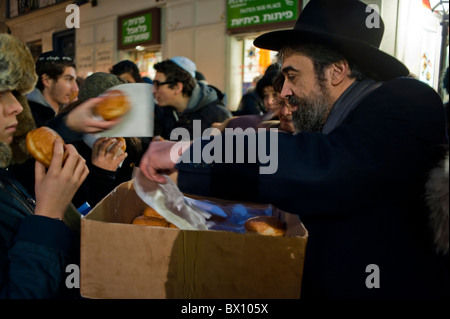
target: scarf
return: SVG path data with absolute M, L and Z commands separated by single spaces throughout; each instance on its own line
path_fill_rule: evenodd
M 356 81 L 351 85 L 347 89 L 339 98 L 336 102 L 330 113 L 326 122 L 322 130 L 322 133 L 327 134 L 340 125 L 347 117 L 351 111 L 353 111 L 366 96 L 381 85 L 381 82 L 376 82 L 372 80 L 365 80 L 361 81 Z

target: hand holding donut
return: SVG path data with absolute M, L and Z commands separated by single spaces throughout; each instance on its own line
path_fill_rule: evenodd
M 91 158 L 92 164 L 100 168 L 111 171 L 116 171 L 120 164 L 128 155 L 125 151 L 126 151 L 126 143 L 124 138 L 120 137 L 112 138 L 108 138 L 104 137 L 96 140 L 92 148 L 92 156 Z
M 74 131 L 85 133 L 98 133 L 110 129 L 119 123 L 123 115 L 130 111 L 130 104 L 125 95 L 116 90 L 112 90 L 98 97 L 87 100 L 69 112 L 66 118 L 66 125 Z
M 50 128 L 45 126 L 43 126 L 29 132 L 26 137 L 26 146 L 28 151 L 33 157 L 47 168 L 49 167 L 54 153 L 53 146 L 56 140 L 57 140 L 64 145 L 64 142 L 57 132 Z M 63 162 L 68 154 L 64 153 L 63 156 Z
M 36 203 L 35 214 L 45 216 L 52 218 L 58 218 L 63 219 L 65 211 L 72 200 L 76 192 L 86 178 L 89 172 L 84 159 L 78 153 L 73 145 L 64 145 L 62 140 L 56 139 L 53 145 L 53 155 L 48 171 L 42 163 L 36 160 L 35 169 L 35 174 L 36 180 L 35 185 Z

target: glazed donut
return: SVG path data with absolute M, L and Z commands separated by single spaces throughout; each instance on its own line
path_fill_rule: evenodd
M 163 218 L 159 213 L 150 206 L 147 206 L 144 210 L 143 214 L 142 215 L 149 217 Z
M 100 96 L 105 98 L 97 104 L 94 109 L 95 114 L 101 116 L 105 120 L 111 120 L 122 116 L 129 112 L 131 108 L 130 103 L 126 95 L 119 90 L 112 90 L 108 91 Z
M 64 146 L 64 142 L 57 132 L 50 128 L 45 126 L 43 126 L 29 132 L 26 137 L 26 144 L 28 152 L 38 161 L 48 168 L 50 165 L 53 155 L 54 142 L 58 138 Z M 63 160 L 66 160 L 67 154 L 65 151 Z
M 115 139 L 122 142 L 122 147 L 120 148 L 124 153 L 126 150 L 126 142 L 124 138 L 122 137 L 115 137 Z
M 139 225 L 154 226 L 165 227 L 169 227 L 169 224 L 165 219 L 161 218 L 154 217 L 150 217 L 143 215 L 142 215 L 135 217 L 132 223 L 132 224 Z
M 283 222 L 272 216 L 262 215 L 264 216 L 259 216 L 253 217 L 249 219 L 245 222 L 245 227 L 247 232 L 251 233 L 255 233 L 263 235 L 274 236 L 284 236 L 285 232 L 285 226 Z
M 70 103 L 74 102 L 77 99 L 79 91 L 78 93 L 78 91 L 75 91 L 71 92 L 69 100 L 69 104 Z

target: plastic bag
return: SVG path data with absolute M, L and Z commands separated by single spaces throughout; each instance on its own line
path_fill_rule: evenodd
M 167 176 L 165 176 L 167 183 L 161 184 L 147 179 L 140 170 L 136 168 L 134 174 L 133 184 L 136 192 L 143 201 L 154 209 L 168 221 L 172 223 L 180 229 L 191 230 L 216 230 L 231 231 L 241 233 L 245 233 L 245 221 L 252 217 L 263 215 L 273 215 L 272 205 L 257 204 L 225 203 L 221 203 L 205 199 L 200 200 L 187 197 L 181 192 L 176 184 Z
M 204 230 L 208 229 L 207 219 L 212 215 L 205 211 L 187 203 L 183 194 L 168 176 L 165 176 L 167 182 L 164 184 L 149 180 L 139 169 L 135 169 L 133 181 L 133 185 L 137 194 L 144 202 L 155 210 L 168 221 L 172 223 L 180 229 L 191 230 Z

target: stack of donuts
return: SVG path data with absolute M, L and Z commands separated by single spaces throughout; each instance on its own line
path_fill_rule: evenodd
M 147 206 L 144 210 L 142 214 L 136 217 L 131 223 L 137 225 L 156 226 L 170 228 L 178 228 L 173 224 L 169 222 L 155 210 L 151 207 Z
M 272 236 L 281 236 L 281 237 L 285 235 L 286 227 L 285 223 L 273 216 L 262 215 L 250 218 L 245 222 L 245 228 L 247 233 L 257 234 L 261 235 Z M 142 214 L 136 217 L 131 223 L 137 225 L 156 226 L 170 228 L 179 228 L 168 221 L 150 206 L 146 206 Z

